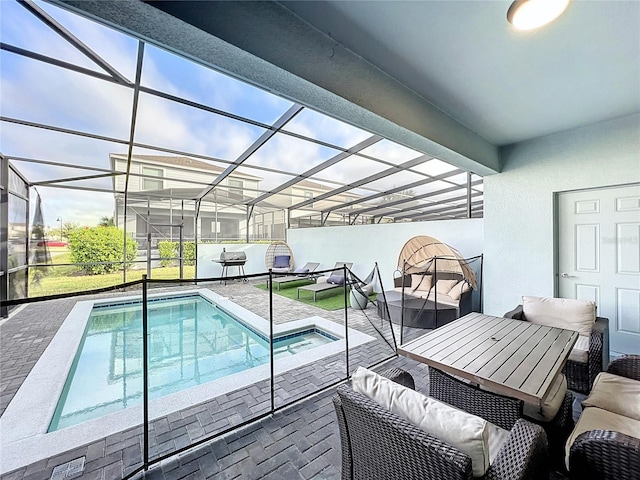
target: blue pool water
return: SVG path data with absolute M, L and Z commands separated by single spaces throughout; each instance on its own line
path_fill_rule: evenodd
M 270 362 L 269 340 L 253 328 L 197 294 L 148 300 L 149 350 L 149 398 L 154 399 Z M 48 431 L 54 431 L 142 403 L 142 311 L 140 302 L 125 303 L 94 306 Z M 336 340 L 332 335 L 314 329 L 274 338 L 274 352 L 277 359 Z

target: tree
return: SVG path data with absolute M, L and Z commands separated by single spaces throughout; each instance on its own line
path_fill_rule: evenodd
M 101 263 L 82 266 L 82 270 L 89 274 L 100 274 L 113 272 L 122 267 L 123 257 L 123 247 L 125 243 L 125 236 L 124 231 L 116 227 L 111 226 L 101 227 L 94 227 L 78 228 L 69 235 L 69 243 L 71 254 L 71 262 L 76 263 Z M 138 245 L 131 237 L 127 237 L 126 244 L 126 269 L 130 266 L 136 256 Z M 114 262 L 112 263 L 102 263 L 103 262 Z
M 76 222 L 64 222 L 63 225 L 62 235 L 63 239 L 65 238 L 69 239 L 73 232 L 78 229 L 80 228 L 80 224 Z M 56 230 L 52 228 L 50 232 L 56 232 Z
M 112 216 L 113 217 L 102 216 L 98 225 L 98 226 L 109 227 L 115 226 L 114 221 L 114 217 Z

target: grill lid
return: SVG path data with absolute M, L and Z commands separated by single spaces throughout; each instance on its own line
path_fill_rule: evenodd
M 223 251 L 220 255 L 220 262 L 226 263 L 237 262 L 246 262 L 246 253 L 242 251 L 235 252 L 231 252 Z

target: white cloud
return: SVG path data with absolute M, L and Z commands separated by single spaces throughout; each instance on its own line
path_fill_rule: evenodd
M 57 219 L 61 217 L 64 223 L 75 223 L 81 226 L 96 226 L 102 216 L 112 217 L 114 213 L 114 198 L 112 194 L 90 191 L 82 191 L 45 187 L 38 187 L 37 190 L 41 197 L 45 224 L 50 227 L 55 228 Z M 36 195 L 32 190 L 32 204 L 31 211 L 33 216 Z
M 364 140 L 372 136 L 372 134 L 363 130 L 309 109 L 306 108 L 287 124 L 284 129 L 285 130 L 346 148 L 351 147 Z

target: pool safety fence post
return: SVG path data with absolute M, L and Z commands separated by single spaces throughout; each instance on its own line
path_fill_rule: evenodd
M 347 274 L 348 270 L 346 265 L 343 264 L 343 278 L 344 280 L 343 285 L 344 307 L 344 313 L 345 335 L 345 348 L 346 370 L 346 378 L 348 379 L 350 375 L 349 360 L 349 350 L 348 327 L 348 310 L 347 305 L 348 291 L 347 293 L 348 287 Z
M 438 327 L 438 317 L 437 284 L 437 262 L 438 258 L 439 257 L 435 256 L 433 262 L 435 279 L 434 277 L 434 307 L 435 325 L 436 330 Z
M 143 467 L 145 471 L 149 468 L 149 421 L 148 388 L 148 320 L 147 297 L 147 275 L 143 273 L 142 278 L 142 332 L 143 336 L 142 340 L 143 373 L 142 371 L 143 391 Z
M 269 307 L 270 345 L 270 390 L 271 412 L 272 414 L 275 409 L 275 404 L 274 391 L 275 387 L 274 368 L 274 346 L 273 321 L 274 323 L 273 314 L 273 273 L 271 267 L 269 270 Z
M 405 278 L 407 266 L 407 261 L 405 260 L 403 261 L 402 278 L 402 284 L 401 305 L 400 328 L 400 343 L 402 346 L 403 342 L 404 318 L 405 310 Z
M 389 308 L 388 305 L 389 305 L 386 297 L 379 267 L 377 262 L 375 262 L 375 269 L 377 273 L 377 277 L 380 290 L 381 290 L 381 294 L 383 298 L 387 316 L 393 341 L 394 347 L 393 345 L 394 351 L 397 351 L 397 344 L 394 331 Z M 404 280 L 402 282 L 404 285 Z
M 483 254 L 479 255 L 480 261 L 480 276 L 479 289 L 478 287 L 479 293 L 479 299 L 478 312 L 481 313 L 483 312 L 483 303 L 482 305 L 483 299 L 482 291 L 483 281 Z

